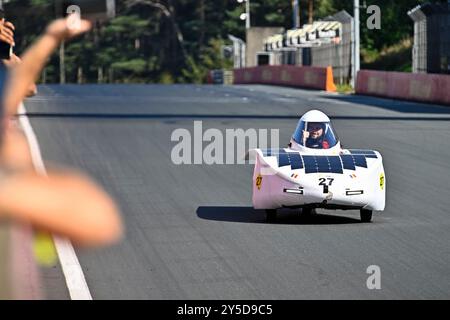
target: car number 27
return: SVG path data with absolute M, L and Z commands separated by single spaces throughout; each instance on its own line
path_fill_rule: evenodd
M 319 185 L 324 186 L 331 186 L 334 180 L 334 178 L 319 178 Z

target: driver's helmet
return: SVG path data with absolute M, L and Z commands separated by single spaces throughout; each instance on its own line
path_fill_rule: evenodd
M 334 147 L 338 144 L 339 140 L 332 127 L 329 117 L 322 112 L 317 110 L 311 110 L 303 115 L 299 121 L 296 129 L 292 137 L 293 142 L 303 147 L 314 149 L 329 149 Z

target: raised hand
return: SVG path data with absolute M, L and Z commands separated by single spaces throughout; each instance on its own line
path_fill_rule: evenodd
M 71 39 L 80 35 L 90 30 L 93 25 L 88 21 L 79 19 L 76 15 L 72 15 L 64 19 L 59 19 L 54 21 L 47 27 L 46 34 L 55 37 L 59 41 L 65 41 Z
M 13 24 L 11 22 L 5 21 L 3 18 L 0 22 L 0 41 L 7 43 L 10 45 L 14 46 L 15 45 L 14 38 L 14 32 L 15 28 Z
M 305 130 L 303 130 L 302 137 L 303 144 L 304 146 L 306 145 L 306 141 L 309 137 L 310 135 L 309 131 Z

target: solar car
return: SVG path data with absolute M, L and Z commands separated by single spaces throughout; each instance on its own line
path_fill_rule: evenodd
M 274 221 L 277 216 L 277 209 L 283 208 L 302 209 L 302 213 L 308 215 L 315 214 L 315 208 L 351 210 L 359 210 L 361 222 L 371 222 L 373 211 L 384 211 L 385 205 L 386 183 L 382 157 L 378 151 L 358 149 L 343 149 L 338 137 L 331 124 L 329 117 L 319 110 L 311 110 L 303 115 L 299 122 L 287 148 L 275 149 L 253 149 L 250 153 L 255 162 L 253 178 L 253 188 L 252 201 L 255 209 L 266 209 L 267 221 Z

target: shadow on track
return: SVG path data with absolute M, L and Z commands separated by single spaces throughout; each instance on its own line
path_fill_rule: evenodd
M 356 104 L 372 106 L 398 112 L 409 113 L 440 114 L 450 114 L 450 106 L 440 105 L 423 102 L 409 101 L 378 97 L 374 96 L 354 95 L 322 95 L 321 98 L 328 99 L 336 100 L 344 102 L 351 104 Z
M 256 210 L 252 207 L 212 206 L 202 206 L 197 208 L 197 216 L 202 219 L 208 220 L 229 222 L 250 223 L 267 223 L 264 210 Z M 270 224 L 303 225 L 328 225 L 351 224 L 362 223 L 359 219 L 352 218 L 340 215 L 320 214 L 309 216 L 304 216 L 300 214 L 299 210 L 279 210 L 279 213 L 276 222 Z

